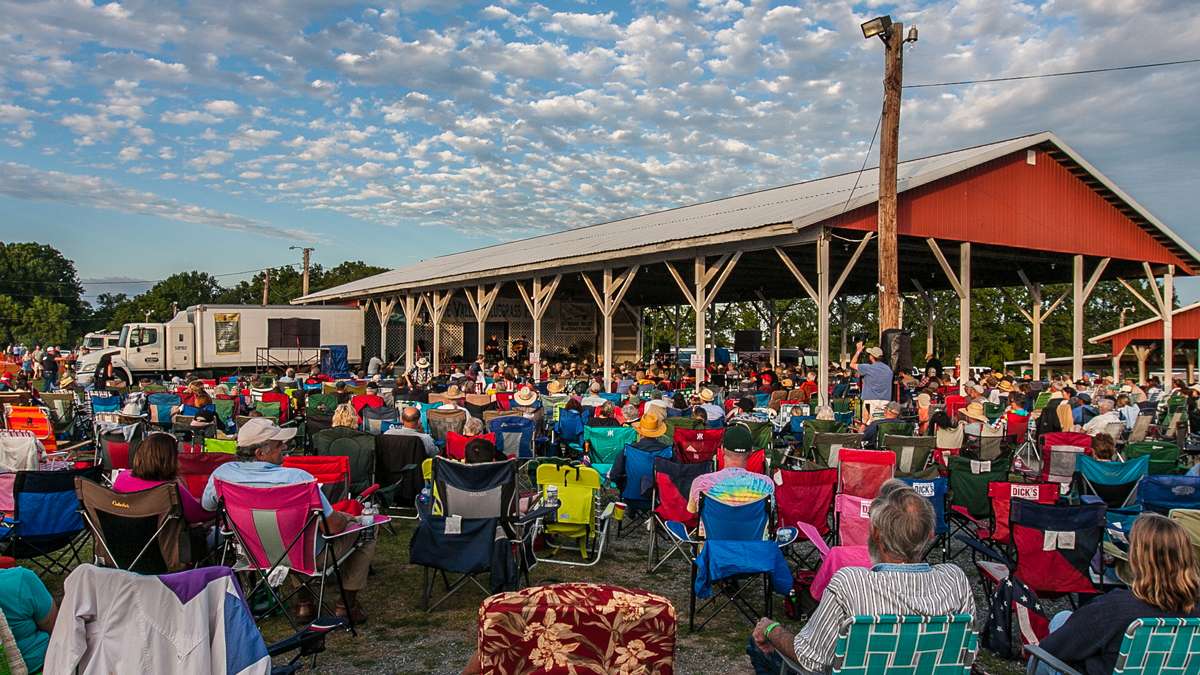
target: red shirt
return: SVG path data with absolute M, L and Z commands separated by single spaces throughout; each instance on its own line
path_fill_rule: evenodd
M 381 396 L 373 394 L 362 394 L 354 396 L 351 400 L 351 405 L 357 414 L 361 417 L 361 412 L 364 407 L 380 407 L 386 405 L 385 401 Z

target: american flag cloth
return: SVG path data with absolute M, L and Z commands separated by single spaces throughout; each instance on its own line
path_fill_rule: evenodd
M 987 623 L 981 633 L 982 645 L 1004 658 L 1016 658 L 1018 654 L 1013 645 L 1013 637 L 1020 637 L 1021 649 L 1030 644 L 1036 644 L 1049 633 L 1049 622 L 1035 593 L 1020 581 L 1010 576 L 998 584 L 991 598 Z

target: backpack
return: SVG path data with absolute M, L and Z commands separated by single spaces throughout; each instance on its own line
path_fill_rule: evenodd
M 1010 576 L 997 585 L 991 597 L 987 620 L 980 632 L 981 644 L 1004 659 L 1016 659 L 1026 645 L 1036 644 L 1049 633 L 1049 622 L 1035 593 L 1024 584 Z M 1013 615 L 1017 617 L 1017 633 L 1021 640 L 1021 649 L 1013 649 L 1014 626 Z

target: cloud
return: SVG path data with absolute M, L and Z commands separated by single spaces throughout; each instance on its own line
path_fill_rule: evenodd
M 198 111 L 173 111 L 164 113 L 159 117 L 163 123 L 180 125 L 197 124 L 212 124 L 222 121 L 219 117 L 206 112 Z
M 303 230 L 277 227 L 239 216 L 182 202 L 150 193 L 126 188 L 99 177 L 41 170 L 25 165 L 9 162 L 0 162 L 0 194 L 18 199 L 66 204 L 154 217 L 277 238 L 316 241 L 313 234 Z
M 207 150 L 187 162 L 192 166 L 201 169 L 217 166 L 223 164 L 233 157 L 232 153 L 219 150 Z
M 230 100 L 211 100 L 204 104 L 204 108 L 207 112 L 220 117 L 234 116 L 240 113 L 241 108 L 239 104 Z
M 622 34 L 617 26 L 613 24 L 614 12 L 609 12 L 602 14 L 556 12 L 551 15 L 551 21 L 545 24 L 546 30 L 591 39 L 615 39 Z

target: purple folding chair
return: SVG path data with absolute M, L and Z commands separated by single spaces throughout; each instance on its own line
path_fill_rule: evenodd
M 337 535 L 320 535 L 317 527 L 326 523 L 316 481 L 276 486 L 252 486 L 216 480 L 214 486 L 220 505 L 224 533 L 238 550 L 234 570 L 238 572 L 252 572 L 257 579 L 247 596 L 266 590 L 296 631 L 303 627 L 288 613 L 288 603 L 297 593 L 306 590 L 315 598 L 319 614 L 325 610 L 325 584 L 331 573 L 336 580 L 342 603 L 348 606 L 339 565 L 353 550 L 340 557 L 332 554 L 332 540 L 342 536 L 357 536 L 357 528 L 350 528 Z M 282 597 L 271 582 L 280 567 L 299 574 L 297 588 Z M 319 619 L 321 625 L 338 626 L 338 619 Z M 352 620 L 347 616 L 348 628 L 355 633 Z M 318 552 L 323 562 L 317 563 Z

